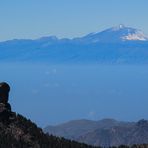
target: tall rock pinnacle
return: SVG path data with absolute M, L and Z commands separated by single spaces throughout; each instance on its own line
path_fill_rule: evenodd
M 4 103 L 4 104 L 8 103 L 9 94 L 10 88 L 10 86 L 5 82 L 1 82 L 0 85 L 0 103 Z
M 8 102 L 9 96 L 10 86 L 5 82 L 1 82 L 0 85 L 0 118 L 3 122 L 3 120 L 8 120 L 11 115 L 11 106 Z

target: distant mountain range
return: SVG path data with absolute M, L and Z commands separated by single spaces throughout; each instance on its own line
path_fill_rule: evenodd
M 122 143 L 126 140 L 130 141 L 135 144 L 129 147 L 128 146 L 110 147 L 111 148 L 147 148 L 148 146 L 146 143 L 148 139 L 147 135 L 148 133 L 148 121 L 142 120 L 137 123 L 129 123 L 119 122 L 114 120 L 108 119 L 103 120 L 98 122 L 86 120 L 71 121 L 71 122 L 55 127 L 49 127 L 44 130 L 55 128 L 53 130 L 61 131 L 60 135 L 64 134 L 71 139 L 75 139 L 79 141 L 84 141 L 87 143 L 91 143 L 96 145 L 99 144 L 104 145 L 105 142 L 107 146 L 111 140 L 114 140 L 112 144 L 118 144 Z M 98 147 L 89 145 L 72 140 L 68 140 L 62 137 L 57 137 L 49 134 L 45 134 L 41 128 L 37 127 L 37 125 L 24 117 L 11 111 L 10 104 L 7 106 L 9 104 L 0 103 L 0 148 L 101 148 L 99 145 Z M 138 140 L 142 140 L 140 145 L 136 144 Z M 71 138 L 69 137 L 75 134 L 75 138 Z M 96 141 L 96 143 L 93 142 Z
M 124 26 L 125 25 L 121 25 L 114 27 L 110 28 L 101 32 L 91 33 L 85 36 L 77 38 L 70 39 L 64 38 L 66 39 L 59 39 L 55 36 L 43 37 L 35 40 L 27 39 L 19 39 L 9 40 L 4 42 L 0 42 L 0 61 L 7 62 L 46 62 L 50 64 L 67 64 L 72 63 L 77 64 L 75 63 L 89 64 L 93 63 L 94 64 L 100 63 L 113 64 L 148 64 L 148 37 L 140 30 Z
M 53 135 L 65 137 L 65 138 L 75 140 L 89 144 L 93 145 L 106 147 L 113 146 L 126 145 L 139 144 L 148 143 L 148 121 L 146 120 L 141 120 L 137 122 L 123 122 L 117 121 L 113 119 L 104 119 L 99 121 L 83 120 L 77 120 L 68 122 L 60 125 L 54 126 L 47 126 L 44 130 L 44 132 L 48 132 L 49 134 L 53 134 Z

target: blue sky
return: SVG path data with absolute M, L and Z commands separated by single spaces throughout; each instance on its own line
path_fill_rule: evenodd
M 0 21 L 1 19 L 0 28 L 0 40 L 6 40 L 16 38 L 37 38 L 42 36 L 55 35 L 61 38 L 64 37 L 68 37 L 70 38 L 78 36 L 82 36 L 88 33 L 95 31 L 100 31 L 109 27 L 117 25 L 121 23 L 129 26 L 141 29 L 148 35 L 148 16 L 147 18 L 148 10 L 147 8 L 148 4 L 148 0 L 23 0 L 0 0 Z

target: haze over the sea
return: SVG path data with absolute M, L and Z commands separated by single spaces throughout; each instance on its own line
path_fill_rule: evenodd
M 113 41 L 125 41 L 124 39 L 132 40 L 136 38 L 141 39 L 135 44 L 124 44 L 124 51 L 122 47 L 122 43 L 118 45 L 114 42 L 113 46 L 109 46 L 107 42 L 101 46 L 103 49 L 99 48 L 101 44 L 95 44 L 94 49 L 90 48 L 96 40 L 94 37 L 89 47 L 86 40 L 83 38 L 86 44 L 81 46 L 83 52 L 79 52 L 79 44 L 75 44 L 74 49 L 72 44 L 65 44 L 65 40 L 62 40 L 63 49 L 67 47 L 65 51 L 61 50 L 61 43 L 52 45 L 50 41 L 43 43 L 38 40 L 31 41 L 29 40 L 13 40 L 16 39 L 37 39 L 41 37 L 54 35 L 60 38 L 70 38 L 81 37 L 89 33 L 102 31 L 108 28 L 121 24 L 134 28 L 140 29 L 148 36 L 148 0 L 23 0 L 1 0 L 0 5 L 0 81 L 6 81 L 11 85 L 10 101 L 12 105 L 12 110 L 24 115 L 43 127 L 50 124 L 60 123 L 74 119 L 86 118 L 96 120 L 104 118 L 114 118 L 118 120 L 132 121 L 136 121 L 142 118 L 148 119 L 148 112 L 147 108 L 148 100 L 148 68 L 147 61 L 148 57 L 147 46 L 148 46 L 147 39 L 144 34 L 134 29 L 134 35 L 130 35 L 132 31 L 124 31 L 129 33 L 123 36 L 114 35 L 122 38 L 113 38 L 112 34 L 110 35 Z M 117 63 L 122 62 L 127 65 L 95 64 L 98 60 L 102 61 L 102 59 L 108 62 L 108 60 Z M 130 61 L 137 61 L 133 64 L 129 65 L 125 60 Z M 74 60 L 82 60 L 82 64 L 76 64 Z M 59 62 L 58 64 L 50 63 L 52 59 Z M 64 61 L 61 65 L 59 56 Z M 89 60 L 96 61 L 90 64 Z M 68 65 L 64 64 L 66 58 Z M 103 36 L 101 40 L 106 41 Z M 1 42 L 12 39 L 12 41 Z M 111 47 L 115 47 L 115 49 L 110 50 Z M 119 26 L 124 30 L 123 25 Z M 108 39 L 108 34 L 104 37 Z M 133 45 L 137 45 L 133 50 Z M 48 59 L 44 64 L 45 58 Z M 26 63 L 22 62 L 29 59 Z M 83 63 L 84 59 L 88 62 Z M 74 61 L 72 64 L 68 61 Z M 146 63 L 141 65 L 138 63 Z M 91 34 L 87 39 L 90 39 Z M 33 61 L 35 58 L 36 62 Z

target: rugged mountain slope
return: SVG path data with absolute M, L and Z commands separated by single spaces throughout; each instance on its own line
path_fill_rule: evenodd
M 94 121 L 82 119 L 83 120 L 74 120 L 60 125 L 54 126 L 47 126 L 44 130 L 44 132 L 47 132 L 57 136 L 62 136 L 69 139 L 77 139 L 80 135 L 84 135 L 99 128 L 100 130 L 100 128 L 104 128 L 113 127 L 113 126 L 125 124 L 124 122 L 119 122 L 115 120 L 111 119 L 105 119 L 98 121 Z
M 76 121 L 71 121 L 67 123 L 62 124 L 57 126 L 47 126 L 44 130 L 44 132 L 52 133 L 54 135 L 61 136 L 65 136 L 63 137 L 71 139 L 76 139 L 78 135 L 81 135 L 88 132 L 89 131 L 93 130 L 91 129 L 96 129 L 97 125 L 98 124 L 94 121 L 88 120 L 74 120 Z
M 121 122 L 111 119 L 103 119 L 105 120 L 97 121 L 88 121 L 86 120 L 72 121 L 58 126 L 52 127 L 51 126 L 44 129 L 44 131 L 51 133 L 58 136 L 63 136 L 69 139 L 73 139 L 78 141 L 88 143 L 86 144 L 105 146 L 113 146 L 126 145 L 139 144 L 148 143 L 148 121 L 144 120 L 140 120 L 140 121 L 136 123 L 132 122 Z M 78 129 L 79 133 L 77 131 Z
M 84 63 L 82 64 L 91 63 L 110 63 L 110 64 L 114 63 L 123 64 L 121 63 L 140 64 L 148 64 L 148 39 L 146 35 L 140 30 L 121 25 L 119 26 L 110 28 L 101 32 L 91 33 L 85 36 L 80 38 L 68 39 L 59 39 L 54 36 L 44 37 L 39 39 L 33 40 L 16 40 L 18 39 L 2 42 L 0 42 L 0 61 L 8 62 L 12 61 L 19 62 L 23 61 L 24 62 L 42 62 L 63 64 L 72 63 Z
M 85 135 L 79 137 L 78 140 L 78 141 L 82 141 L 87 143 L 95 145 L 108 146 L 118 146 L 123 144 L 126 145 L 140 144 L 144 143 L 148 143 L 148 121 L 141 120 L 134 125 L 129 127 L 127 126 L 117 126 L 110 128 L 108 128 L 98 129 L 92 132 L 90 132 Z
M 29 120 L 22 116 L 13 112 L 8 111 L 5 109 L 3 110 L 1 103 L 0 106 L 0 147 L 3 148 L 96 148 L 98 147 L 88 145 L 81 143 L 79 143 L 75 141 L 67 140 L 63 138 L 59 138 L 51 135 L 45 134 L 43 133 L 42 129 L 39 128 L 33 123 Z M 138 132 L 134 135 L 141 139 L 144 142 L 145 133 L 148 131 L 145 131 L 145 128 L 143 130 L 143 126 L 146 127 L 147 129 L 147 122 L 143 121 L 139 121 L 136 125 L 138 129 L 134 129 Z M 141 145 L 135 145 L 135 144 L 130 147 L 132 148 L 147 148 L 148 146 L 148 145 L 145 144 Z M 115 135 L 116 139 L 120 138 L 122 136 L 123 138 L 122 132 L 120 133 L 117 134 L 119 135 Z M 127 146 L 121 145 L 123 146 L 119 146 L 119 148 L 128 148 L 128 146 Z M 141 135 L 139 135 L 139 130 L 144 133 Z M 101 133 L 100 139 L 103 138 L 104 135 Z M 127 139 L 131 137 L 126 137 Z M 142 127 L 139 129 L 139 127 L 139 126 Z M 134 134 L 134 130 L 133 129 L 133 134 Z M 91 137 L 94 138 L 96 137 Z M 146 137 L 147 138 L 148 140 L 148 137 Z M 135 142 L 134 140 L 133 143 Z
M 141 30 L 129 27 L 127 27 L 123 25 L 118 25 L 120 26 L 116 26 L 105 30 L 101 32 L 97 32 L 91 33 L 81 38 L 75 40 L 87 43 L 116 43 L 120 42 L 135 41 L 147 41 L 148 39 L 148 38 Z
M 11 112 L 5 108 L 5 110 L 2 106 L 4 105 L 0 104 L 0 148 L 71 148 L 92 148 L 92 146 L 89 146 L 85 144 L 80 143 L 73 141 L 67 140 L 63 138 L 60 138 L 48 135 L 43 133 L 42 129 L 39 128 L 33 123 L 29 120 L 28 120 L 24 117 L 20 115 L 16 115 L 16 113 Z

